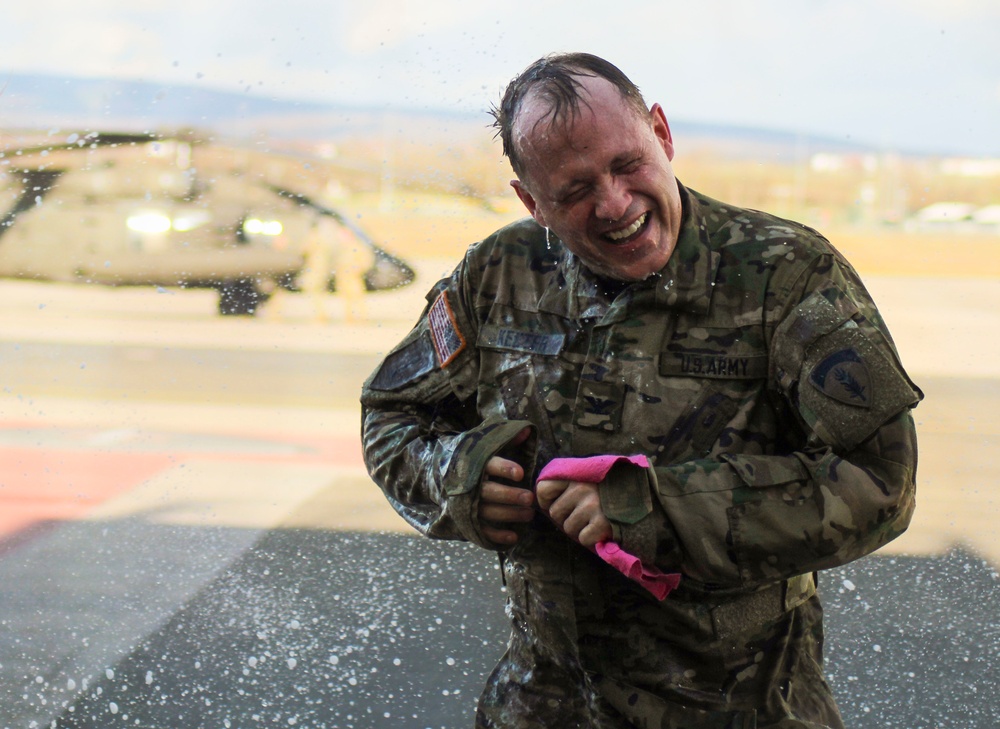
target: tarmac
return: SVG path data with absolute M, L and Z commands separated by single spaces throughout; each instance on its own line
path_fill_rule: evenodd
M 344 303 L 331 296 L 328 322 L 313 322 L 307 301 L 286 301 L 281 318 L 236 319 L 215 317 L 213 292 L 123 290 L 4 281 L 0 286 L 0 627 L 0 727 L 471 727 L 476 698 L 491 667 L 504 650 L 507 630 L 496 556 L 468 546 L 416 538 L 393 512 L 364 472 L 357 440 L 359 383 L 415 320 L 430 282 L 451 266 L 442 260 L 418 262 L 418 283 L 397 292 L 367 297 L 364 321 L 344 322 Z M 880 553 L 824 574 L 821 583 L 827 614 L 827 669 L 849 727 L 1000 727 L 999 535 L 1000 341 L 982 333 L 1000 331 L 1000 280 L 866 277 L 911 374 L 928 396 L 916 411 L 921 443 L 918 512 L 908 533 Z

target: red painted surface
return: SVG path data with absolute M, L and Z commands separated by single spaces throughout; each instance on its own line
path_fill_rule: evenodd
M 0 447 L 0 543 L 38 526 L 81 517 L 102 502 L 133 489 L 162 471 L 194 458 L 201 460 L 286 462 L 293 463 L 324 463 L 362 467 L 361 445 L 357 438 L 290 438 L 279 435 L 252 434 L 243 437 L 297 446 L 297 453 L 270 453 L 248 450 L 130 450 L 34 447 Z
M 176 462 L 176 458 L 169 454 L 71 451 L 23 448 L 0 448 L 0 538 L 39 522 L 70 519 L 81 516 L 97 504 L 133 488 Z

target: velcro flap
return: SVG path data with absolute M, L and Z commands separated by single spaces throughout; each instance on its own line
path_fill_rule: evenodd
M 602 511 L 609 520 L 622 524 L 634 524 L 646 517 L 652 510 L 652 491 L 649 479 L 650 470 L 622 459 L 613 466 L 599 486 Z

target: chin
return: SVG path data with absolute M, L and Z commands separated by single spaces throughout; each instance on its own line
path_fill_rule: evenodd
M 624 270 L 605 267 L 599 267 L 589 266 L 589 268 L 604 277 L 617 281 L 630 283 L 643 281 L 656 273 L 655 271 L 646 273 L 641 270 L 637 271 L 630 269 Z
M 666 264 L 669 259 L 669 255 L 664 257 L 657 256 L 653 257 L 649 260 L 642 260 L 626 266 L 616 266 L 612 269 L 607 269 L 606 275 L 621 281 L 636 282 L 643 281 L 659 273 Z

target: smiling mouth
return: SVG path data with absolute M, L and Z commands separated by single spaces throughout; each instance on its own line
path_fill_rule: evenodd
M 614 243 L 620 243 L 629 239 L 642 229 L 649 217 L 649 212 L 644 213 L 631 224 L 627 227 L 622 229 L 606 233 L 605 237 Z

